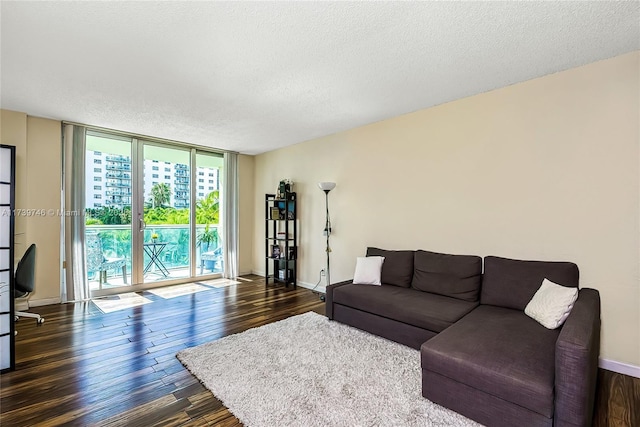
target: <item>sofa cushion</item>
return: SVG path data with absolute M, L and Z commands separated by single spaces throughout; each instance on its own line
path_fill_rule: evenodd
M 529 409 L 547 417 L 552 418 L 554 411 L 554 388 L 555 344 L 560 331 L 547 329 L 520 311 L 501 307 L 481 305 L 452 326 L 422 345 L 421 350 L 421 358 L 422 368 L 439 374 L 481 391 Z
M 566 262 L 527 261 L 488 256 L 484 261 L 484 275 L 480 299 L 481 304 L 487 304 L 520 310 L 524 310 L 526 306 L 540 287 L 545 278 L 559 284 L 569 287 L 578 287 L 579 277 L 577 264 Z
M 537 321 L 548 329 L 556 329 L 562 325 L 568 317 L 578 296 L 578 288 L 561 286 L 552 282 L 545 278 L 541 286 L 527 305 L 524 310 L 525 314 Z
M 333 304 L 339 304 L 398 321 L 435 332 L 439 332 L 450 326 L 472 310 L 477 306 L 477 302 L 469 302 L 442 296 L 394 286 L 372 286 L 346 285 L 333 289 Z
M 369 257 L 357 257 L 356 269 L 355 269 L 353 281 L 354 284 L 381 285 L 381 268 L 384 261 L 384 257 L 376 256 L 371 256 Z
M 368 256 L 381 256 L 385 258 L 382 268 L 381 275 L 381 281 L 383 285 L 393 285 L 407 288 L 411 286 L 411 282 L 414 268 L 414 251 L 406 250 L 395 251 L 369 247 L 366 254 Z
M 478 256 L 466 255 L 452 255 L 419 250 L 414 254 L 414 271 L 411 284 L 412 288 L 422 291 L 434 293 L 467 301 L 477 301 L 480 289 L 482 269 L 482 258 Z

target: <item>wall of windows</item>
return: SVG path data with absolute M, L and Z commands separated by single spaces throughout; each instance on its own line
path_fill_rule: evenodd
M 85 205 L 86 274 L 91 289 L 94 295 L 127 286 L 222 274 L 224 268 L 221 226 L 221 206 L 223 159 L 221 154 L 101 132 L 87 130 L 86 137 L 84 192 Z

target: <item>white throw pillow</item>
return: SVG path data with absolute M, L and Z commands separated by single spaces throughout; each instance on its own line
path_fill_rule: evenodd
M 527 305 L 525 309 L 525 314 L 537 321 L 545 327 L 549 329 L 555 329 L 561 326 L 565 321 L 569 315 L 578 296 L 578 288 L 572 287 L 566 287 L 555 283 L 545 278 L 541 286 Z
M 385 258 L 381 256 L 371 256 L 369 257 L 358 257 L 353 281 L 354 284 L 377 285 L 381 285 L 381 268 Z

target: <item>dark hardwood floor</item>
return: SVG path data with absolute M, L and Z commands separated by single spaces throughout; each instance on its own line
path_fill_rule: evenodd
M 153 303 L 104 315 L 93 303 L 54 305 L 33 309 L 47 318 L 43 326 L 37 327 L 32 319 L 22 319 L 17 323 L 16 352 L 16 370 L 0 377 L 0 425 L 7 426 L 107 425 L 112 426 L 235 426 L 241 423 L 179 363 L 174 354 L 180 350 L 248 329 L 312 310 L 324 315 L 324 305 L 315 294 L 304 288 L 292 289 L 270 284 L 266 289 L 262 277 L 248 276 L 253 281 L 165 300 L 149 292 L 140 292 Z M 610 426 L 640 426 L 640 379 L 601 370 L 594 423 L 595 427 Z

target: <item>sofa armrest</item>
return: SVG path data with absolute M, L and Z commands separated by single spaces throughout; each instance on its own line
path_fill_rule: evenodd
M 338 287 L 354 283 L 350 280 L 342 282 L 332 284 L 326 287 L 325 301 L 326 305 L 325 310 L 326 315 L 331 321 L 333 318 L 333 290 Z
M 597 375 L 600 340 L 600 297 L 597 289 L 581 289 L 572 310 L 563 327 L 556 343 L 555 364 L 555 419 L 554 426 L 590 426 L 592 421 Z

